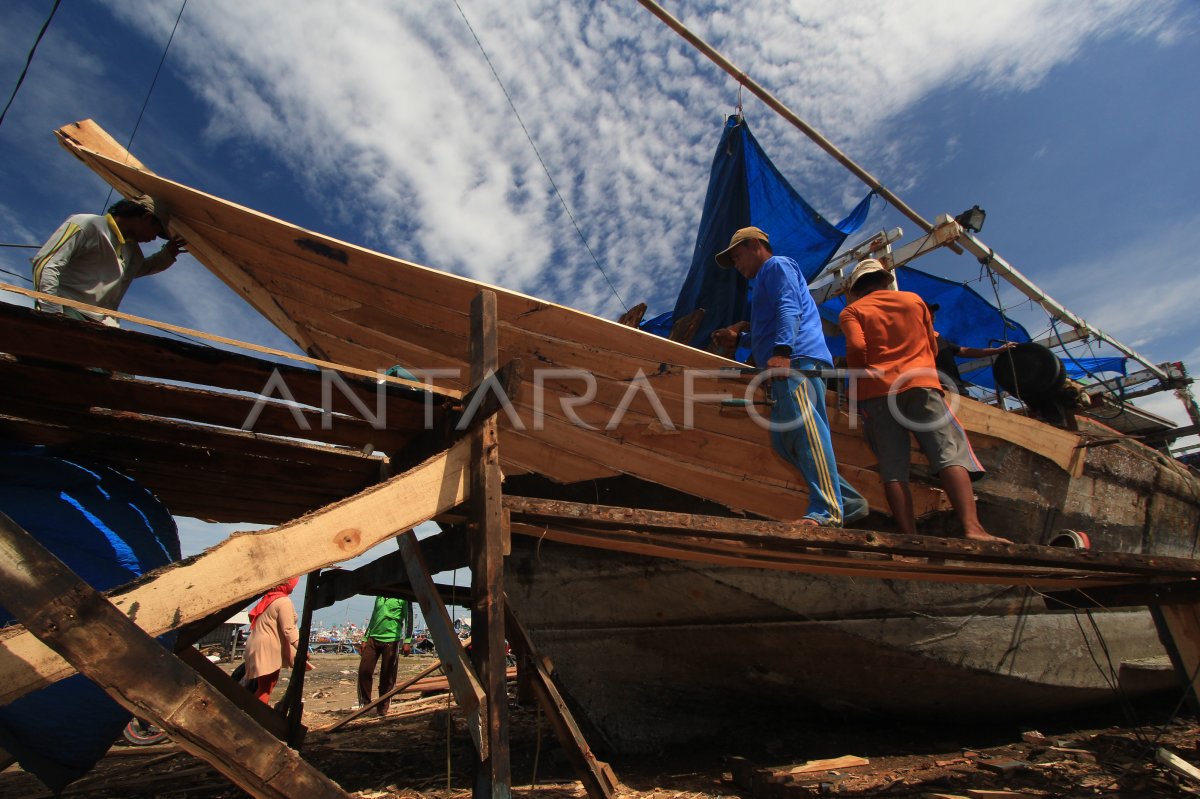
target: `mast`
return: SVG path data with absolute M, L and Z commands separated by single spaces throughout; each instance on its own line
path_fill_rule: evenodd
M 638 0 L 638 2 L 776 112 L 786 119 L 899 211 L 916 223 L 927 233 L 934 231 L 934 226 L 863 168 L 710 45 L 690 30 L 653 0 Z M 1060 320 L 1071 326 L 1081 338 L 1094 337 L 1107 343 L 1125 355 L 1141 363 L 1165 384 L 1171 378 L 1159 365 L 1091 325 L 1056 301 L 971 233 L 960 230 L 956 242 L 977 257 L 981 264 L 1010 283 L 1028 298 L 1042 307 L 1053 319 Z M 963 250 L 951 244 L 958 253 Z

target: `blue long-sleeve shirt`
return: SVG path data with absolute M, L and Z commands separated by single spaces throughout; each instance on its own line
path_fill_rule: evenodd
M 764 369 L 777 346 L 790 346 L 791 358 L 811 358 L 832 367 L 832 358 L 825 340 L 818 311 L 799 266 L 794 260 L 785 256 L 774 255 L 766 260 L 750 283 L 751 299 L 751 330 L 741 343 L 751 347 L 756 366 Z

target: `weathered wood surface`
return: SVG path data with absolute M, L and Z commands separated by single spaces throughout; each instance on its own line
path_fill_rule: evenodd
M 486 720 L 488 698 L 454 629 L 439 592 L 432 580 L 414 533 L 410 531 L 400 535 L 397 539 L 409 579 L 421 608 L 443 668 L 456 701 L 466 717 L 468 729 L 481 761 L 486 760 L 489 750 L 489 730 Z
M 260 701 L 219 667 L 210 661 L 193 646 L 189 645 L 177 649 L 176 656 L 264 729 L 279 740 L 286 741 L 288 732 L 287 723 L 283 716 L 266 704 Z
M 506 601 L 505 610 L 508 633 L 515 646 L 526 658 L 532 680 L 532 688 L 549 720 L 568 759 L 591 799 L 611 799 L 620 786 L 619 781 L 609 764 L 596 758 L 552 678 L 549 661 L 539 655 L 526 629 Z
M 1152 605 L 1151 610 L 1161 639 L 1179 678 L 1180 685 L 1186 689 L 1188 702 L 1194 712 L 1200 711 L 1200 602 Z
M 1015 574 L 1031 569 L 1060 569 L 1056 577 L 1114 575 L 1121 583 L 1200 576 L 1200 562 L 1194 559 L 1089 550 L 1070 550 L 1026 544 L 1004 543 L 823 528 L 788 523 L 747 520 L 507 496 L 503 503 L 516 520 L 555 524 L 581 531 L 591 526 L 596 534 L 649 531 L 666 535 L 687 539 L 703 534 L 714 541 L 723 540 L 746 547 L 758 541 L 789 553 L 814 547 L 833 552 L 856 552 L 913 557 L 951 558 L 965 563 L 1006 565 Z M 906 568 L 908 564 L 896 563 L 896 569 Z
M 476 799 L 507 799 L 511 794 L 511 776 L 509 750 L 503 579 L 505 549 L 498 434 L 498 422 L 493 412 L 480 424 L 472 438 L 472 460 L 470 512 L 473 524 L 470 531 L 472 587 L 472 662 L 488 697 L 482 721 L 487 725 L 488 754 L 477 767 L 473 793 Z M 492 291 L 480 291 L 472 301 L 470 345 L 472 397 L 498 369 L 496 297 Z
M 138 581 L 110 592 L 110 601 L 153 637 L 240 601 L 246 601 L 290 577 L 350 559 L 405 530 L 463 503 L 468 495 L 467 475 L 471 443 L 465 440 L 387 482 L 286 525 L 268 530 L 236 534 L 199 556 L 156 571 Z M 74 669 L 28 632 L 19 628 L 0 632 L 0 704 L 7 704 L 25 693 L 70 675 Z
M 125 708 L 167 730 L 180 747 L 214 767 L 251 796 L 275 799 L 347 797 L 338 785 L 315 769 L 139 628 L 12 521 L 0 513 L 0 601 L 43 640 Z

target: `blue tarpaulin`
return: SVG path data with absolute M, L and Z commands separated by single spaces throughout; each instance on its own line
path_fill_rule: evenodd
M 128 582 L 149 571 L 181 558 L 176 524 L 167 510 L 149 491 L 124 474 L 102 466 L 48 455 L 36 448 L 7 450 L 0 444 L 0 509 L 95 589 L 103 591 Z M 0 745 L 16 757 L 22 766 L 56 791 L 88 771 L 108 750 L 131 716 L 88 678 L 78 674 L 24 696 L 0 708 Z M 12 615 L 0 607 L 0 626 L 12 620 Z
M 748 285 L 735 270 L 716 267 L 714 256 L 726 247 L 733 231 L 752 224 L 768 232 L 774 252 L 796 259 L 807 280 L 812 280 L 852 233 L 862 226 L 869 212 L 873 194 L 868 194 L 839 225 L 831 225 L 792 188 L 769 160 L 741 117 L 731 117 L 727 122 L 714 159 L 692 263 L 673 310 L 643 322 L 642 329 L 664 336 L 669 334 L 675 321 L 702 307 L 706 314 L 691 345 L 707 349 L 713 330 L 748 318 Z M 964 347 L 984 349 L 1006 342 L 1029 342 L 1030 334 L 969 286 L 908 267 L 896 269 L 899 288 L 919 294 L 927 304 L 939 306 L 934 326 L 942 337 Z M 840 296 L 818 306 L 826 326 L 827 340 L 832 356 L 845 356 L 845 340 L 835 329 L 845 302 Z M 1124 372 L 1124 358 L 1074 359 L 1062 358 L 1068 375 L 1075 378 L 1110 371 Z M 967 382 L 994 389 L 991 366 L 961 375 Z M 749 350 L 740 350 L 734 357 L 745 361 Z
M 753 224 L 768 233 L 774 253 L 796 259 L 807 279 L 814 277 L 849 235 L 861 227 L 868 215 L 872 195 L 868 195 L 837 226 L 827 221 L 792 188 L 767 157 L 741 117 L 729 118 L 712 164 L 709 184 L 691 265 L 673 311 L 645 322 L 642 328 L 663 335 L 669 334 L 673 322 L 702 307 L 706 313 L 691 344 L 706 349 L 714 329 L 748 318 L 747 283 L 735 270 L 718 268 L 714 256 L 726 248 L 734 231 Z

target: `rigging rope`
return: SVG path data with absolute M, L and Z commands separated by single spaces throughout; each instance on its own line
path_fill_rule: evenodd
M 569 218 L 581 241 L 612 292 L 626 312 L 630 307 L 624 301 L 588 243 L 576 219 L 558 188 L 529 131 L 491 60 L 458 1 L 454 0 L 455 5 L 489 67 L 546 175 L 555 194 Z
M 7 112 L 13 103 L 21 87 L 29 69 L 37 48 L 60 5 L 61 0 L 55 0 L 50 12 L 38 33 L 34 42 L 27 55 L 25 63 L 12 92 L 4 108 L 0 113 L 0 125 L 2 125 Z

